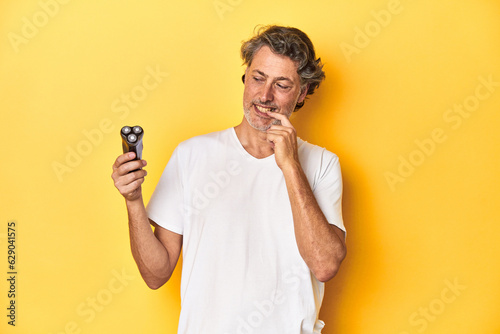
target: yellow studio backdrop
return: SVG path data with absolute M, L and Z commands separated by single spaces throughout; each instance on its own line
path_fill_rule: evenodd
M 144 126 L 144 157 L 148 162 L 148 175 L 142 190 L 147 202 L 176 144 L 189 137 L 234 126 L 242 120 L 241 41 L 250 37 L 255 25 L 274 23 L 299 27 L 311 37 L 325 65 L 327 79 L 292 119 L 300 137 L 335 152 L 340 158 L 344 181 L 344 213 L 347 232 L 348 255 L 338 275 L 327 284 L 321 318 L 327 323 L 322 333 L 335 334 L 500 333 L 499 197 L 500 45 L 500 3 L 495 0 L 462 0 L 282 1 L 206 0 L 190 1 L 4 0 L 0 5 L 0 76 L 2 155 L 1 180 L 0 274 L 1 333 L 31 334 L 116 333 L 176 333 L 180 304 L 180 269 L 162 289 L 150 291 L 140 277 L 130 253 L 125 205 L 110 178 L 112 162 L 121 151 L 119 130 L 124 124 Z

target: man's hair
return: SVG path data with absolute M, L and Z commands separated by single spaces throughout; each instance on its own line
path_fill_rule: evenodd
M 243 42 L 241 49 L 241 56 L 244 62 L 247 66 L 251 65 L 255 53 L 264 45 L 269 46 L 273 53 L 289 57 L 293 61 L 297 63 L 298 67 L 297 72 L 300 78 L 301 88 L 309 84 L 307 95 L 313 94 L 315 89 L 318 88 L 325 75 L 322 69 L 323 65 L 320 58 L 316 58 L 313 44 L 307 35 L 297 28 L 272 25 L 268 26 L 261 26 L 257 31 L 255 37 Z M 294 112 L 304 106 L 304 102 L 297 103 Z

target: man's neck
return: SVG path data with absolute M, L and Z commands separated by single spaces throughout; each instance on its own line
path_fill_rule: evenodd
M 275 153 L 270 144 L 267 140 L 267 133 L 264 131 L 257 130 L 250 126 L 244 117 L 242 122 L 234 128 L 238 139 L 247 152 L 256 158 L 259 159 L 265 158 Z

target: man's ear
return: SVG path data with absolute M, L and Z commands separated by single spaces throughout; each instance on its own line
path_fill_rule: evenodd
M 242 81 L 245 85 L 245 81 L 246 75 L 248 71 L 248 66 L 247 66 L 243 75 L 242 76 Z
M 309 84 L 306 84 L 305 86 L 301 88 L 301 92 L 299 96 L 299 98 L 297 102 L 299 103 L 303 102 L 305 98 L 307 95 L 309 88 Z

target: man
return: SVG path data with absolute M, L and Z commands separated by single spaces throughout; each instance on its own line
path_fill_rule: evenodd
M 346 253 L 341 208 L 342 184 L 338 159 L 334 154 L 299 139 L 289 119 L 292 112 L 302 106 L 307 95 L 312 94 L 324 77 L 320 58 L 316 59 L 313 46 L 307 35 L 295 28 L 272 26 L 260 29 L 257 35 L 242 45 L 241 54 L 247 67 L 243 79 L 245 85 L 243 101 L 244 115 L 242 122 L 233 128 L 189 139 L 176 148 L 158 184 L 146 210 L 142 200 L 141 186 L 147 173 L 142 167 L 147 166 L 145 160 L 133 161 L 134 153 L 122 154 L 114 163 L 112 176 L 116 186 L 125 198 L 128 212 L 132 253 L 144 280 L 150 288 L 157 289 L 168 281 L 176 265 L 182 247 L 183 255 L 179 333 L 295 333 L 320 333 L 324 324 L 318 317 L 324 290 L 324 283 L 334 277 Z M 153 233 L 150 224 L 156 228 Z

